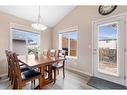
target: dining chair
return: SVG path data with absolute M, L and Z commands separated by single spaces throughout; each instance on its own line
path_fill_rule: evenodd
M 9 79 L 11 82 L 12 85 L 14 81 L 13 78 L 13 69 L 11 67 L 10 58 L 10 54 L 13 52 L 6 50 L 5 51 L 7 59 L 8 67 L 8 75 Z M 20 60 L 19 59 L 19 64 L 21 72 L 23 72 L 31 69 L 30 68 L 27 64 L 26 64 Z
M 50 49 L 52 50 L 48 50 L 48 56 L 51 57 L 55 57 L 56 56 L 56 52 L 58 52 L 54 49 Z
M 48 56 L 48 53 L 49 49 L 44 49 L 42 53 L 44 56 Z
M 52 68 L 54 72 L 54 84 L 56 81 L 56 72 L 57 70 L 59 75 L 59 69 L 63 69 L 63 78 L 65 78 L 65 61 L 61 62 L 63 63 L 59 62 L 52 64 Z M 64 57 L 64 59 L 66 55 L 65 52 L 66 54 L 65 50 L 58 50 L 55 52 L 55 56 L 58 57 Z
M 44 68 L 45 73 L 44 71 L 45 76 L 45 79 L 48 79 L 52 74 L 52 65 L 45 65 Z M 43 55 L 49 57 L 54 57 L 56 53 L 56 50 L 54 49 L 50 49 L 52 50 L 48 49 L 43 51 Z
M 47 76 L 49 72 L 48 69 L 48 65 L 45 65 L 44 68 L 44 76 Z M 49 50 L 48 49 L 44 49 L 42 53 L 44 57 L 45 56 L 48 56 L 48 52 Z
M 38 72 L 33 69 L 27 70 L 23 72 L 21 72 L 21 71 L 18 58 L 16 54 L 17 53 L 12 53 L 12 51 L 9 55 L 10 59 L 9 57 L 9 61 L 11 65 L 10 64 L 12 72 L 12 73 L 14 76 L 14 80 L 13 78 L 14 82 L 13 85 L 13 89 L 21 89 L 23 86 L 24 85 L 28 82 L 33 81 L 37 79 L 39 80 L 39 88 L 41 88 L 42 80 L 41 81 L 42 77 L 42 76 L 40 72 Z
M 33 81 L 37 79 L 38 79 L 39 83 L 39 88 L 41 88 L 42 82 L 42 78 L 43 78 L 41 73 L 33 69 L 28 70 L 23 72 L 21 72 L 19 65 L 19 61 L 17 57 L 16 53 L 13 53 L 13 57 L 14 71 L 15 79 L 14 83 L 15 81 L 14 87 L 15 89 L 15 87 L 19 89 L 21 89 L 25 83 L 26 84 L 28 82 Z
M 12 85 L 13 83 L 13 68 L 11 68 L 10 56 L 11 52 L 7 50 L 5 50 L 6 58 L 7 58 L 8 68 L 8 72 L 9 82 L 10 80 Z

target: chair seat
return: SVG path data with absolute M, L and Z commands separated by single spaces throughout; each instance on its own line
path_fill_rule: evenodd
M 20 68 L 21 72 L 23 72 L 31 69 L 29 68 L 25 65 L 21 65 Z
M 28 70 L 21 73 L 21 75 L 23 80 L 27 80 L 28 79 L 36 76 L 41 75 L 41 73 L 37 71 L 33 70 Z
M 63 65 L 58 63 L 54 63 L 53 65 L 52 63 L 52 68 L 54 69 L 62 67 Z

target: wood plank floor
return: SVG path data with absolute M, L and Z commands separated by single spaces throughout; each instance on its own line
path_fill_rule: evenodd
M 44 89 L 45 90 L 49 90 L 47 89 L 51 90 L 49 89 L 56 90 L 54 89 L 59 89 L 63 90 L 61 89 L 67 89 L 65 90 L 69 89 L 71 90 L 76 89 L 74 90 L 79 89 L 83 89 L 81 90 L 85 89 L 83 90 L 88 89 L 96 89 L 92 87 L 88 85 L 87 86 L 87 82 L 89 78 L 88 76 L 82 76 L 78 74 L 77 74 L 74 72 L 68 70 L 67 69 L 65 73 L 66 75 L 64 79 L 62 77 L 62 72 L 61 70 L 59 75 L 57 75 L 57 79 L 55 84 L 51 83 L 51 84 L 45 86 Z M 3 77 L 0 81 L 0 89 L 10 89 L 12 88 L 9 81 L 7 77 Z M 25 85 L 23 89 L 33 89 L 33 86 L 31 86 L 31 83 L 29 83 Z M 37 81 L 36 84 L 38 84 Z

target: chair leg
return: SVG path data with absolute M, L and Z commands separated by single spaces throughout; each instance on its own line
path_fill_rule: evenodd
M 20 81 L 17 80 L 19 79 L 14 79 L 13 88 L 14 89 L 22 89 L 22 85 Z
M 35 80 L 31 81 L 31 88 L 34 87 L 35 87 Z
M 10 81 L 10 69 L 8 67 L 8 77 Z
M 16 80 L 14 80 L 13 87 L 13 89 L 18 89 L 18 84 Z
M 63 78 L 65 78 L 65 69 L 63 67 Z
M 14 77 L 12 73 L 11 72 L 12 75 L 10 77 L 11 84 L 13 84 L 14 80 Z
M 59 69 L 57 71 L 59 76 Z
M 56 81 L 56 69 L 54 69 L 54 84 Z

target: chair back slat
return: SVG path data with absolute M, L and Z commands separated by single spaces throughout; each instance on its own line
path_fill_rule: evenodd
M 10 62 L 9 61 L 9 55 L 11 52 L 7 50 L 5 50 L 5 52 L 8 64 L 8 66 Z
M 43 50 L 43 54 L 44 56 L 48 56 L 48 51 L 50 50 L 45 50 L 47 49 Z
M 21 72 L 19 64 L 19 61 L 16 53 L 13 53 L 12 58 L 13 56 L 13 63 L 14 67 L 15 75 L 19 80 L 22 79 L 21 76 Z

